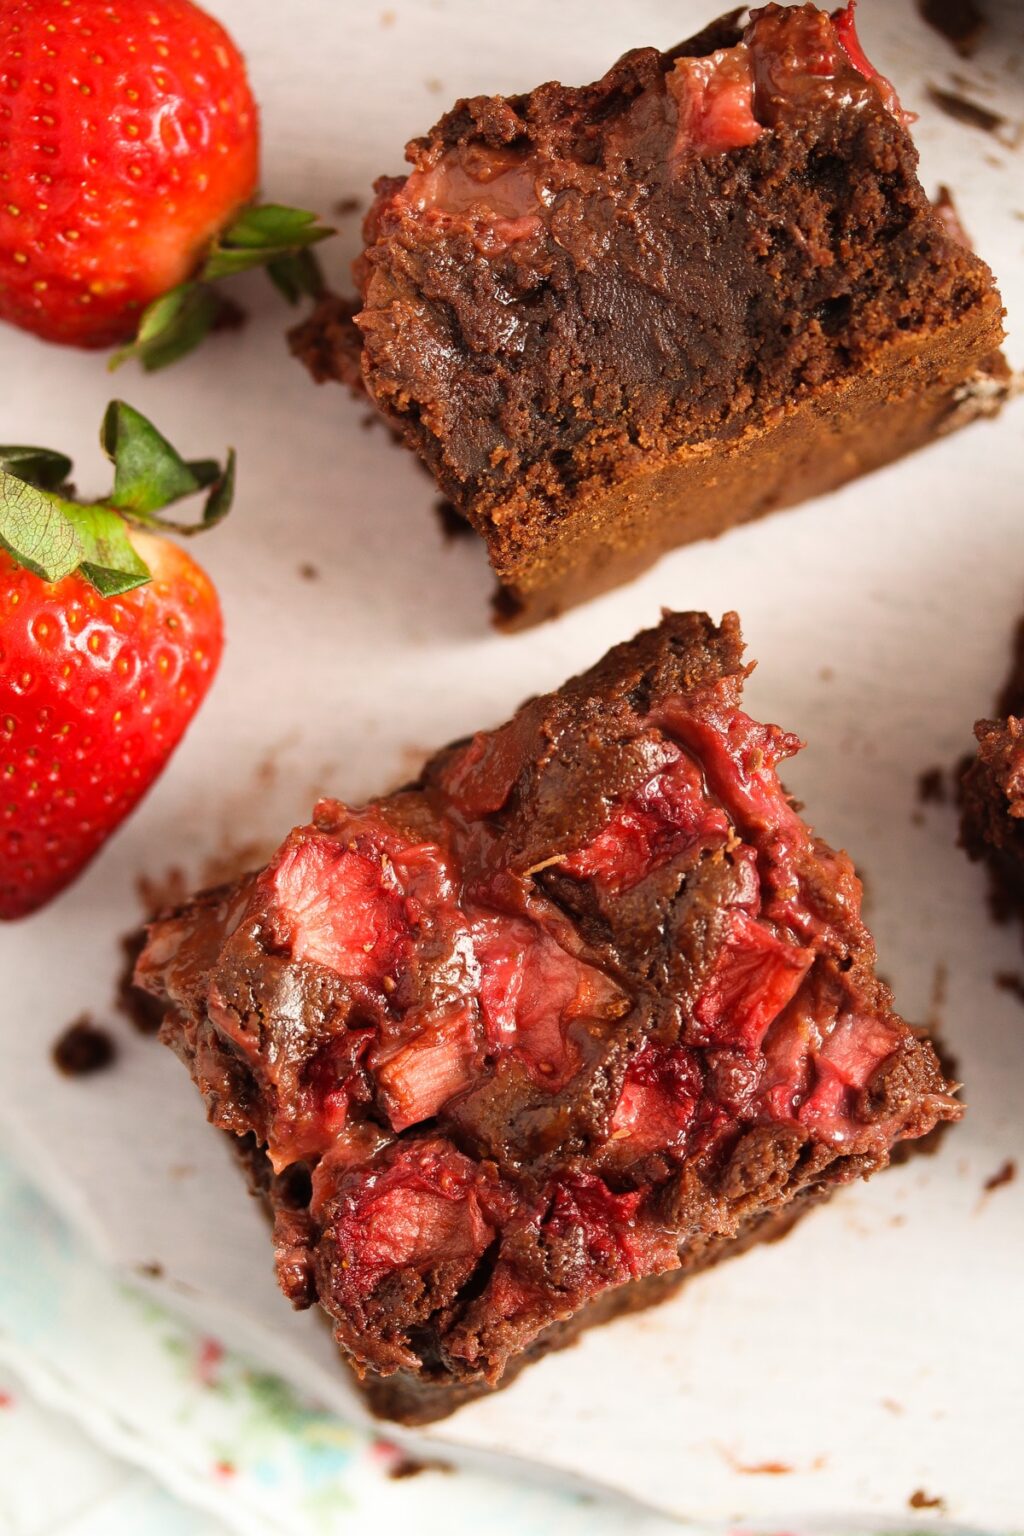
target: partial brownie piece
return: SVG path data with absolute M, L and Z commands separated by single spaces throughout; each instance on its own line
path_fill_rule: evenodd
M 358 808 L 323 800 L 262 871 L 168 913 L 152 925 L 136 980 L 168 1007 L 161 1034 L 189 1066 L 214 1123 L 238 1137 L 255 1185 L 273 1210 L 279 1283 L 297 1307 L 319 1302 L 376 1410 L 412 1421 L 438 1417 L 591 1323 L 664 1296 L 682 1274 L 779 1230 L 810 1202 L 887 1164 L 893 1145 L 960 1115 L 931 1046 L 896 1016 L 860 914 L 861 889 L 849 859 L 814 836 L 780 785 L 776 769 L 801 743 L 742 712 L 743 661 L 738 619 L 674 613 L 557 691 L 526 703 L 508 724 L 440 751 L 412 786 Z
M 917 183 L 917 157 L 895 91 L 866 61 L 853 30 L 852 5 L 831 17 L 814 7 L 766 5 L 741 28 L 736 11 L 672 53 L 635 49 L 591 87 L 543 86 L 526 96 L 464 99 L 407 152 L 411 174 L 379 181 L 356 271 L 360 303 L 327 297 L 292 342 L 317 377 L 359 382 L 436 479 L 441 491 L 485 540 L 499 584 L 498 611 L 507 623 L 537 620 L 635 573 L 666 549 L 834 487 L 997 405 L 1006 370 L 999 357 L 1002 307 L 987 266 L 952 235 Z
M 969 761 L 960 778 L 961 840 L 971 860 L 987 860 L 992 875 L 994 900 L 999 911 L 1024 910 L 1024 619 L 1016 632 L 1013 667 L 996 707 L 997 718 L 979 720 L 973 729 L 979 745 L 975 757 Z

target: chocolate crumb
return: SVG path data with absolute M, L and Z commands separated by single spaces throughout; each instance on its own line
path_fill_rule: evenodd
M 298 573 L 301 578 L 306 581 L 315 581 L 319 579 L 320 575 L 318 567 L 314 564 L 310 562 L 302 562 L 298 568 Z
M 420 1475 L 425 1472 L 435 1472 L 443 1474 L 452 1474 L 455 1469 L 452 1464 L 441 1459 L 421 1459 L 403 1455 L 389 1468 L 387 1475 L 390 1480 L 403 1480 Z
M 1018 1001 L 1024 1003 L 1024 977 L 1019 972 L 1001 971 L 996 973 L 994 980 L 997 987 L 1016 997 Z
M 971 57 L 975 51 L 986 25 L 985 18 L 974 0 L 918 0 L 918 10 L 923 20 L 948 41 L 961 57 Z
M 946 1508 L 945 1500 L 940 1497 L 928 1496 L 924 1490 L 918 1489 L 909 1496 L 908 1505 L 911 1509 L 930 1509 L 944 1512 Z
M 1007 1159 L 983 1184 L 984 1193 L 990 1193 L 997 1189 L 1009 1184 L 1015 1180 L 1017 1173 L 1017 1165 L 1015 1160 Z
M 346 217 L 360 211 L 363 205 L 360 197 L 353 195 L 347 195 L 335 201 L 332 207 L 333 215 L 340 217 Z
M 136 1272 L 148 1278 L 157 1279 L 163 1278 L 165 1272 L 162 1264 L 156 1261 L 151 1261 L 147 1262 L 142 1262 L 136 1265 Z
M 80 1019 L 69 1025 L 56 1040 L 52 1048 L 52 1058 L 57 1069 L 64 1075 L 70 1077 L 87 1076 L 111 1065 L 116 1056 L 116 1046 L 108 1030 L 96 1025 L 88 1016 L 83 1015 Z
M 935 766 L 921 772 L 917 781 L 917 799 L 922 804 L 946 804 L 947 794 L 944 773 L 941 767 Z
M 434 509 L 441 527 L 442 535 L 447 543 L 475 534 L 472 525 L 457 510 L 452 502 L 445 497 L 434 502 Z
M 234 331 L 241 330 L 249 321 L 249 314 L 242 306 L 233 299 L 218 292 L 217 297 L 217 308 L 211 326 L 211 332 Z
M 929 83 L 926 88 L 929 98 L 947 115 L 958 122 L 993 134 L 1006 125 L 1006 118 L 1001 114 L 993 111 L 953 91 L 946 90 Z

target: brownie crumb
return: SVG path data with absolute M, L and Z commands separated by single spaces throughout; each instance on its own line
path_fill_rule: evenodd
M 141 927 L 121 937 L 121 946 L 123 961 L 116 985 L 116 1005 L 118 1010 L 138 1033 L 152 1036 L 158 1032 L 164 1011 L 157 1000 L 134 985 L 135 964 L 146 943 L 146 929 Z
M 159 1279 L 163 1278 L 165 1272 L 162 1264 L 156 1261 L 149 1261 L 147 1262 L 142 1262 L 136 1265 L 136 1272 L 144 1277 L 154 1279 Z
M 111 1065 L 116 1056 L 115 1043 L 107 1030 L 97 1025 L 84 1014 L 80 1019 L 69 1025 L 56 1040 L 52 1048 L 52 1058 L 57 1069 L 64 1075 L 70 1077 L 87 1076 Z
M 1024 977 L 1019 972 L 1001 971 L 996 973 L 994 980 L 997 987 L 1016 997 L 1018 1001 L 1024 1003 Z
M 450 1475 L 455 1469 L 452 1464 L 441 1459 L 421 1459 L 403 1455 L 389 1468 L 387 1475 L 390 1480 L 403 1480 L 417 1476 L 425 1472 L 433 1472 Z
M 140 904 L 148 920 L 155 918 L 165 909 L 180 905 L 189 895 L 189 883 L 183 870 L 177 866 L 171 866 L 161 876 L 139 875 L 136 880 L 136 889 Z
M 922 771 L 918 777 L 917 786 L 917 797 L 920 804 L 945 804 L 947 799 L 947 793 L 944 773 L 941 767 L 936 766 Z
M 911 1509 L 920 1510 L 936 1510 L 943 1512 L 946 1507 L 945 1500 L 940 1497 L 930 1496 L 922 1489 L 918 1489 L 911 1494 L 908 1500 L 908 1505 Z
M 317 566 L 310 562 L 302 562 L 298 568 L 298 573 L 301 579 L 308 581 L 314 581 L 318 580 L 320 576 L 320 572 Z
M 217 308 L 213 319 L 211 328 L 212 332 L 237 331 L 241 329 L 248 323 L 249 315 L 246 309 L 233 299 L 227 297 L 222 294 L 217 294 Z
M 984 1193 L 990 1193 L 1013 1182 L 1017 1174 L 1017 1165 L 1015 1160 L 1007 1159 L 983 1184 Z
M 985 17 L 974 0 L 918 0 L 918 10 L 923 20 L 937 32 L 944 37 L 961 57 L 971 57 L 976 50 L 986 24 Z
M 963 224 L 951 191 L 946 185 L 940 184 L 933 202 L 934 208 L 948 234 L 967 250 L 973 249 L 973 243 Z
M 445 497 L 434 502 L 434 509 L 441 527 L 442 535 L 447 543 L 467 537 L 473 538 L 476 532 L 466 518 L 460 514 L 452 502 Z
M 948 116 L 963 124 L 994 134 L 1006 125 L 1006 117 L 967 98 L 954 91 L 949 91 L 929 83 L 926 88 L 928 96 L 935 105 Z

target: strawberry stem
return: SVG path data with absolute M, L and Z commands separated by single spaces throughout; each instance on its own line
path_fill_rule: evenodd
M 135 340 L 115 353 L 109 364 L 112 371 L 131 358 L 138 359 L 146 371 L 157 371 L 192 351 L 234 306 L 212 286 L 224 279 L 263 266 L 275 286 L 292 305 L 305 296 L 319 297 L 324 289 L 322 273 L 311 247 L 334 234 L 333 228 L 320 224 L 316 213 L 277 204 L 257 204 L 248 208 L 216 239 L 196 277 L 161 296 L 143 311 Z

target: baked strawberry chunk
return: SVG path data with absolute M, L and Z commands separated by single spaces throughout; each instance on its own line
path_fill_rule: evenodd
M 590 672 L 525 705 L 508 724 L 438 753 L 414 785 L 358 809 L 325 800 L 261 873 L 224 892 L 208 893 L 154 925 L 138 979 L 169 1004 L 163 1035 L 190 1066 L 216 1124 L 245 1136 L 276 1217 L 275 1248 L 282 1289 L 299 1306 L 319 1301 L 378 1408 L 410 1418 L 437 1416 L 591 1320 L 663 1293 L 671 1274 L 685 1274 L 787 1211 L 887 1162 L 892 1146 L 960 1113 L 931 1048 L 894 1013 L 860 915 L 860 887 L 849 860 L 817 839 L 785 793 L 776 768 L 800 743 L 741 710 L 743 667 L 737 621 L 679 614 L 615 650 Z
M 296 842 L 285 851 L 271 877 L 283 940 L 297 962 L 313 962 L 354 978 L 379 981 L 392 969 L 409 934 L 404 894 L 386 852 L 366 838 L 343 845 L 334 838 L 313 834 Z
M 767 927 L 741 909 L 728 914 L 727 931 L 716 955 L 712 972 L 694 1006 L 694 1036 L 704 1044 L 734 1047 L 752 1055 L 757 1051 L 770 1024 L 793 997 L 814 960 L 814 948 L 795 945 L 772 934 Z
M 683 155 L 694 150 L 708 154 L 719 153 L 753 144 L 763 131 L 754 114 L 754 76 L 748 47 L 741 43 L 736 48 L 719 50 L 703 58 L 681 58 L 667 77 L 668 90 L 678 106 L 678 128 L 673 154 Z
M 634 1156 L 644 1151 L 667 1151 L 683 1142 L 698 1105 L 703 1097 L 704 1075 L 698 1053 L 684 1046 L 660 1044 L 647 1040 L 630 1063 L 610 1122 L 610 1137 L 613 1142 L 627 1141 L 629 1155 Z
M 725 812 L 707 796 L 699 764 L 687 754 L 670 747 L 668 760 L 643 787 L 622 804 L 588 846 L 571 855 L 562 865 L 564 871 L 582 878 L 593 878 L 610 890 L 630 889 L 657 867 L 688 848 L 727 838 L 730 826 Z

